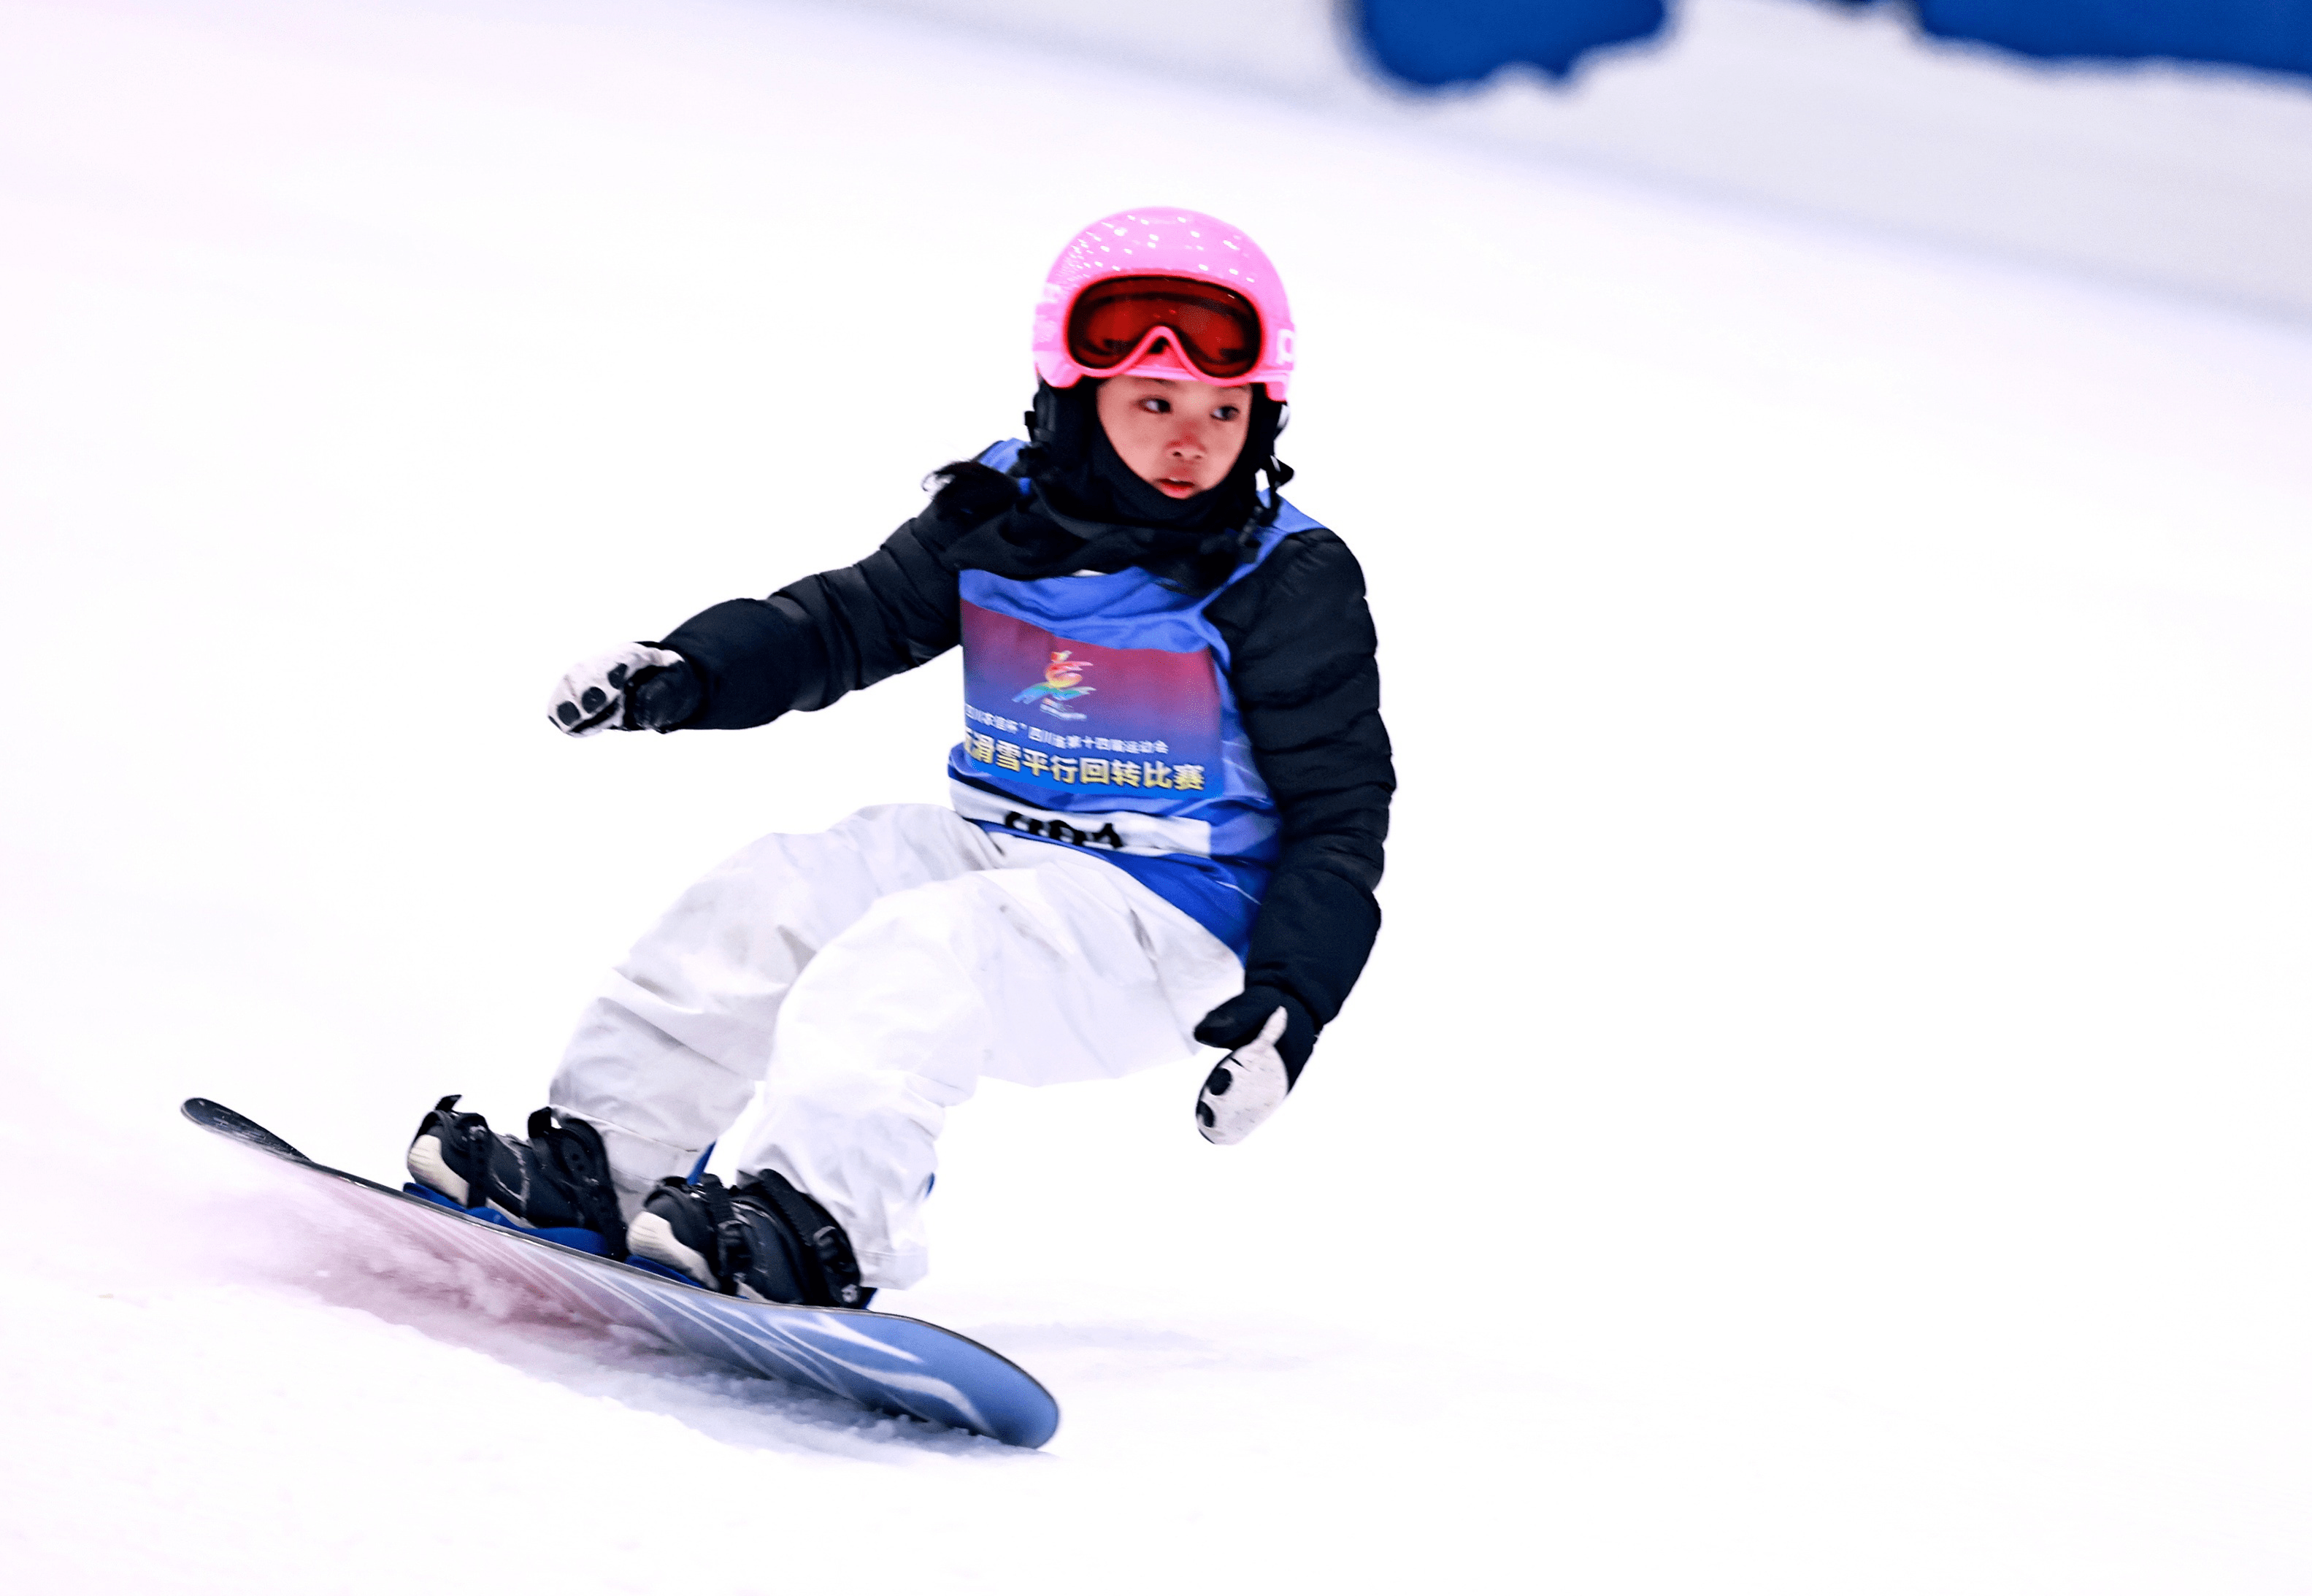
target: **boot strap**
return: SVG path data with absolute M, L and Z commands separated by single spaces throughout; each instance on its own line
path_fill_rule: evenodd
M 716 1176 L 702 1173 L 695 1188 L 713 1221 L 718 1290 L 724 1294 L 736 1295 L 739 1276 L 753 1264 L 743 1220 L 737 1215 L 729 1191 Z
M 860 1271 L 847 1237 L 824 1207 L 793 1185 L 774 1170 L 758 1171 L 750 1183 L 752 1190 L 770 1205 L 816 1258 L 826 1305 L 854 1308 L 861 1305 Z

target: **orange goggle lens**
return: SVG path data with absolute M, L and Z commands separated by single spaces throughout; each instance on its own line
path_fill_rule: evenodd
M 1105 278 L 1082 291 L 1070 311 L 1066 340 L 1070 358 L 1090 372 L 1108 372 L 1125 361 L 1152 329 L 1162 328 L 1173 336 L 1189 364 L 1213 379 L 1240 379 L 1257 365 L 1262 341 L 1259 315 L 1248 297 L 1218 285 L 1172 276 L 1143 276 Z

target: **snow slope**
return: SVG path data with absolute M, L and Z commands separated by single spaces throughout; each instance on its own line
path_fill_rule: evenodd
M 22 1589 L 409 1592 L 431 1582 L 613 1592 L 1543 1589 L 1583 1592 L 2280 1592 L 2310 1581 L 2312 853 L 2310 337 L 2300 329 L 1678 199 L 1322 114 L 1100 72 L 875 18 L 736 0 L 0 1 L 0 619 L 13 655 L 0 1004 L 19 1267 L 7 1275 L 4 1562 Z M 561 741 L 539 725 L 540 694 L 569 658 L 859 553 L 916 505 L 922 472 L 1011 429 L 1026 393 L 1025 311 L 1050 250 L 1087 215 L 1162 196 L 1243 221 L 1288 271 L 1306 333 L 1295 499 L 1343 528 L 1369 568 L 1405 778 L 1380 951 L 1292 1105 L 1242 1148 L 1213 1150 L 1189 1130 L 1195 1063 L 1112 1085 L 987 1092 L 956 1118 L 940 1184 L 934 1276 L 892 1305 L 978 1336 L 1042 1375 L 1068 1414 L 1047 1451 L 1023 1456 L 555 1334 L 478 1284 L 304 1245 L 256 1171 L 174 1119 L 192 1092 L 242 1107 L 317 1155 L 383 1175 L 424 1104 L 451 1089 L 504 1120 L 526 1111 L 596 970 L 693 873 L 761 830 L 819 827 L 864 802 L 937 799 L 957 687 L 951 661 L 754 735 Z M 935 273 L 936 356 L 908 293 Z

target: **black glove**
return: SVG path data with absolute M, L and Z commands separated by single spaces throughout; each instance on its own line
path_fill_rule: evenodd
M 1203 1044 L 1232 1049 L 1211 1072 L 1199 1092 L 1195 1111 L 1200 1134 L 1210 1142 L 1223 1145 L 1239 1142 L 1280 1105 L 1298 1078 L 1313 1048 L 1318 1029 L 1305 1007 L 1293 996 L 1274 988 L 1253 987 L 1212 1010 L 1195 1030 L 1195 1039 Z
M 556 685 L 549 699 L 549 719 L 556 728 L 572 736 L 585 737 L 607 729 L 670 731 L 696 714 L 705 694 L 693 667 L 679 653 L 639 642 L 620 646 L 572 668 Z

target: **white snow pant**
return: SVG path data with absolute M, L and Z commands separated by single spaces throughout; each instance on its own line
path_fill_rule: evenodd
M 1071 847 L 985 831 L 941 806 L 894 805 L 863 809 L 823 834 L 766 836 L 695 883 L 616 969 L 574 1033 L 548 1092 L 551 1104 L 600 1128 L 628 1215 L 660 1177 L 687 1173 L 710 1142 L 719 1177 L 773 1168 L 827 1207 L 852 1239 L 866 1285 L 898 1288 L 918 1282 L 928 1267 L 922 1212 L 947 1110 L 970 1098 L 981 1075 L 1031 1085 L 1118 1076 L 1191 1055 L 1195 1023 L 1242 986 L 1241 963 L 1213 934 L 1114 865 Z

